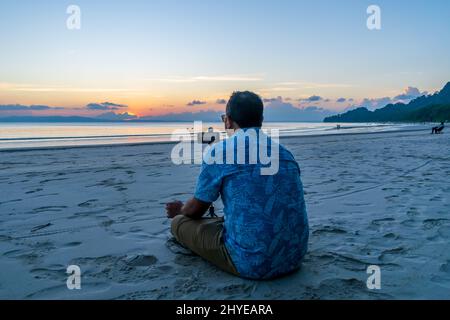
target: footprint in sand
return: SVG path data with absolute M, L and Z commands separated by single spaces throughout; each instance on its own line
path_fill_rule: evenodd
M 354 278 L 350 279 L 327 279 L 321 282 L 318 288 L 313 288 L 311 294 L 322 299 L 361 299 L 368 298 L 372 299 L 376 298 L 383 299 L 387 299 L 391 297 L 386 294 L 377 293 L 377 292 L 368 291 L 365 282 Z
M 144 230 L 141 227 L 137 226 L 132 226 L 131 228 L 130 226 L 129 232 L 132 233 L 138 233 Z
M 423 221 L 423 228 L 424 230 L 428 230 L 436 227 L 441 226 L 447 222 L 450 221 L 449 219 L 441 218 L 443 219 L 427 219 Z
M 36 280 L 37 279 L 49 279 L 59 281 L 63 281 L 67 278 L 66 269 L 64 266 L 60 265 L 53 265 L 55 266 L 51 266 L 31 269 L 30 272 Z
M 401 225 L 402 225 L 406 227 L 414 228 L 419 227 L 417 226 L 421 223 L 420 222 L 412 219 L 408 219 L 403 221 L 402 220 Z
M 104 221 L 103 221 L 98 224 L 102 227 L 108 227 L 114 224 L 115 221 L 111 219 L 109 219 Z
M 394 256 L 403 255 L 408 251 L 403 247 L 398 247 L 396 248 L 391 249 L 387 250 L 384 250 L 379 257 L 380 262 L 381 261 L 385 261 L 390 258 L 392 259 Z
M 109 255 L 105 256 L 92 258 L 78 258 L 70 261 L 70 264 L 75 264 L 80 266 L 84 272 L 84 278 L 90 281 L 101 281 L 107 283 L 115 282 L 116 283 L 137 283 L 150 280 L 161 276 L 161 272 L 155 272 L 154 266 L 158 260 L 155 256 L 149 255 L 121 256 L 113 256 Z
M 382 218 L 380 219 L 375 219 L 371 221 L 371 224 L 378 225 L 382 225 L 380 224 L 387 222 L 385 223 L 389 223 L 395 221 L 395 219 L 393 218 Z
M 178 299 L 184 297 L 192 297 L 195 299 L 196 294 L 200 294 L 205 291 L 208 287 L 207 283 L 201 281 L 198 277 L 192 276 L 188 278 L 181 278 L 176 280 L 175 282 L 175 286 L 177 290 L 174 294 L 174 298 Z
M 446 263 L 442 264 L 439 270 L 442 272 L 450 274 L 450 260 L 447 260 Z
M 384 238 L 393 239 L 399 239 L 399 236 L 393 233 L 388 233 L 383 236 Z
M 69 208 L 66 206 L 44 206 L 46 207 L 41 207 L 33 209 L 32 212 L 33 213 L 51 212 L 59 212 L 64 211 L 62 210 Z
M 169 265 L 160 265 L 162 266 L 158 266 L 157 269 L 162 272 L 166 273 L 173 270 L 173 267 Z
M 158 260 L 155 256 L 149 255 L 140 255 L 133 257 L 129 258 L 127 262 L 126 263 L 130 266 L 137 267 L 146 266 L 150 266 L 155 264 Z
M 14 250 L 8 251 L 4 253 L 3 254 L 4 257 L 12 258 L 16 258 L 21 254 L 25 252 L 26 251 L 21 249 L 18 249 Z
M 413 218 L 419 214 L 419 212 L 417 208 L 413 207 L 412 207 L 410 208 L 409 208 L 406 214 L 408 217 Z
M 440 237 L 441 235 L 441 237 L 446 239 L 450 238 L 450 226 L 445 226 L 440 228 L 439 227 L 438 233 Z
M 430 202 L 433 202 L 438 201 L 436 202 L 442 201 L 442 197 L 438 196 L 435 196 L 429 199 Z
M 9 241 L 13 239 L 11 236 L 5 235 L 0 235 L 0 241 Z
M 327 226 L 323 226 L 322 228 L 314 230 L 313 233 L 313 235 L 330 234 L 345 234 L 348 232 L 338 227 Z
M 35 227 L 30 230 L 30 232 L 33 232 L 31 233 L 41 230 L 50 226 L 52 226 L 52 223 L 49 223 L 41 225 Z
M 76 242 L 70 242 L 63 245 L 63 247 L 70 248 L 70 247 L 74 247 L 78 246 L 82 244 L 82 242 L 74 241 Z
M 112 299 L 113 300 L 153 300 L 166 299 L 170 299 L 172 294 L 172 290 L 167 286 L 162 286 L 162 287 L 150 290 L 142 291 L 138 291 L 130 293 L 128 293 Z
M 96 203 L 94 202 L 98 202 L 98 199 L 90 199 L 92 200 L 88 200 L 77 205 L 80 207 L 91 207 Z
M 216 290 L 217 292 L 222 293 L 226 295 L 243 295 L 241 294 L 248 296 L 252 293 L 255 288 L 255 285 L 243 284 L 233 284 L 218 288 Z
M 35 189 L 30 191 L 25 192 L 26 194 L 30 194 L 42 191 L 44 189 L 40 188 L 37 188 L 39 189 Z

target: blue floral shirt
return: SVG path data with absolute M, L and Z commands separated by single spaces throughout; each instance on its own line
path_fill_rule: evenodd
M 270 156 L 274 145 L 278 150 L 278 169 L 276 173 L 271 175 L 261 175 L 261 168 L 269 165 L 261 160 L 259 155 L 256 163 L 249 161 L 249 137 L 244 137 L 245 141 L 246 162 L 242 164 L 236 164 L 237 152 L 240 148 L 236 142 L 239 137 L 246 134 L 246 130 L 238 130 L 233 136 L 216 144 L 206 152 L 194 197 L 205 202 L 214 202 L 221 196 L 224 207 L 224 229 L 223 236 L 225 245 L 240 275 L 247 278 L 256 279 L 269 279 L 292 271 L 298 268 L 302 259 L 306 252 L 309 233 L 308 221 L 299 166 L 290 152 L 284 147 L 268 138 L 267 153 Z M 225 161 L 227 152 L 232 152 L 226 147 L 234 138 L 234 162 Z M 212 163 L 211 159 L 222 153 L 223 164 L 218 161 Z M 257 129 L 258 137 L 262 134 L 267 137 L 261 130 Z M 260 139 L 251 143 L 258 143 L 258 151 L 260 146 Z

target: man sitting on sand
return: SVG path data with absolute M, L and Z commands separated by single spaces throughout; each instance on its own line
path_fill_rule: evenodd
M 445 127 L 444 122 L 441 122 L 440 126 L 433 127 L 432 130 L 432 134 L 438 134 L 442 132 L 444 128 Z
M 309 229 L 299 166 L 290 152 L 281 145 L 276 144 L 278 152 L 278 171 L 272 175 L 261 175 L 262 162 L 240 164 L 232 163 L 220 164 L 204 161 L 198 181 L 194 197 L 184 204 L 179 201 L 166 204 L 167 217 L 173 218 L 171 226 L 173 235 L 181 244 L 220 268 L 235 275 L 252 279 L 269 279 L 286 274 L 298 269 L 307 249 Z M 259 96 L 251 92 L 234 92 L 226 107 L 226 114 L 222 116 L 226 129 L 234 132 L 229 138 L 214 145 L 211 154 L 219 150 L 225 154 L 226 150 L 225 145 L 231 139 L 237 139 L 251 129 L 263 135 L 261 128 L 263 119 L 263 103 Z M 224 218 L 202 218 L 213 202 L 217 200 L 220 195 L 224 206 Z M 254 143 L 253 147 L 261 147 L 260 139 L 248 140 L 247 144 Z M 277 143 L 266 136 L 270 143 Z

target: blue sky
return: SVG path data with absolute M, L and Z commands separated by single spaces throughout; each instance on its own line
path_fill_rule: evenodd
M 330 100 L 319 105 L 338 110 L 349 106 L 330 102 L 342 97 L 355 99 L 392 97 L 399 94 L 408 86 L 417 87 L 421 91 L 439 90 L 450 78 L 450 0 L 385 1 L 346 0 L 342 1 L 320 1 L 283 0 L 279 1 L 239 0 L 217 1 L 209 0 L 95 1 L 58 1 L 2 0 L 0 4 L 0 40 L 3 45 L 0 54 L 0 104 L 41 104 L 74 108 L 105 101 L 127 105 L 130 112 L 148 114 L 193 110 L 186 104 L 195 100 L 206 102 L 194 107 L 199 109 L 218 108 L 214 101 L 227 97 L 232 90 L 246 89 L 255 90 L 266 98 L 281 96 L 295 101 L 316 95 Z M 371 31 L 366 28 L 366 9 L 371 3 L 381 7 L 382 30 Z M 81 7 L 81 30 L 71 31 L 66 28 L 66 9 L 71 3 Z

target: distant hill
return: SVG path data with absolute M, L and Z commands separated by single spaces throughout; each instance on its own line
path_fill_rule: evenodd
M 441 91 L 432 95 L 418 97 L 407 104 L 400 103 L 394 104 L 389 104 L 382 108 L 372 111 L 362 107 L 337 115 L 325 118 L 323 122 L 408 122 L 431 122 L 446 121 L 450 120 L 450 82 L 448 82 Z

